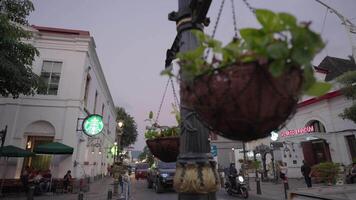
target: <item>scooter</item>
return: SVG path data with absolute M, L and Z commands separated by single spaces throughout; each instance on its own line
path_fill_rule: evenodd
M 249 195 L 248 196 L 248 192 L 246 184 L 244 181 L 244 179 L 242 176 L 238 176 L 238 181 L 236 181 L 236 177 L 232 176 L 229 176 L 229 180 L 225 183 L 225 189 L 227 193 L 231 196 L 236 196 L 241 197 L 245 199 L 247 199 Z M 235 183 L 234 185 L 232 181 L 236 182 Z

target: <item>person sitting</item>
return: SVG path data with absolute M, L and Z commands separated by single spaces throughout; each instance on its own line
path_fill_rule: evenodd
M 44 193 L 48 192 L 51 180 L 51 176 L 52 176 L 50 171 L 49 169 L 45 171 L 42 174 L 42 178 L 39 185 L 40 188 L 42 193 Z
M 71 170 L 68 170 L 63 179 L 63 185 L 65 194 L 67 191 L 68 193 L 68 187 L 71 183 L 72 178 L 71 174 Z
M 35 186 L 34 194 L 36 195 L 40 195 L 42 193 L 40 187 L 40 183 L 43 177 L 42 178 L 41 171 L 39 170 L 37 170 L 33 172 L 29 181 L 31 183 Z
M 238 174 L 237 175 L 237 171 L 234 163 L 232 163 L 230 164 L 229 173 L 229 177 L 232 188 L 236 188 L 237 190 L 236 185 L 236 178 Z

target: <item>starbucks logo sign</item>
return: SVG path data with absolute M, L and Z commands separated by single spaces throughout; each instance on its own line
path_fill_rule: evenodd
M 95 114 L 94 114 L 87 116 L 84 120 L 82 125 L 82 129 L 85 134 L 89 136 L 95 136 L 101 133 L 104 127 L 103 118 L 102 116 Z

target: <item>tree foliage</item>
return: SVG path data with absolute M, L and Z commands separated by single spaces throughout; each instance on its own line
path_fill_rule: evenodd
M 30 0 L 1 0 L 0 3 L 0 94 L 6 97 L 10 95 L 14 98 L 18 98 L 19 94 L 30 95 L 34 95 L 39 83 L 39 79 L 37 75 L 32 72 L 32 67 L 31 67 L 35 57 L 39 55 L 39 53 L 35 47 L 25 41 L 32 38 L 32 33 L 23 28 L 29 24 L 26 18 L 35 8 Z
M 348 99 L 353 101 L 353 104 L 349 107 L 344 109 L 343 113 L 340 114 L 340 116 L 344 119 L 348 119 L 356 123 L 356 77 L 356 71 L 350 71 L 345 73 L 338 78 L 338 82 L 342 84 L 343 86 L 342 92 L 345 96 Z
M 122 128 L 123 133 L 121 137 L 121 146 L 123 147 L 127 147 L 135 142 L 137 138 L 137 126 L 135 121 L 134 118 L 127 113 L 124 108 L 120 107 L 117 107 L 116 110 L 117 114 L 117 118 L 116 120 L 117 122 L 122 121 L 124 125 L 123 126 L 123 130 Z

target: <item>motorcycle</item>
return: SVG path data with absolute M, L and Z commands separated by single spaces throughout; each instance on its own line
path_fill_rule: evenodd
M 225 184 L 225 189 L 227 193 L 231 196 L 236 196 L 241 197 L 245 199 L 249 198 L 248 197 L 248 192 L 246 184 L 244 181 L 244 179 L 242 176 L 238 176 L 238 181 L 237 181 L 235 176 L 231 176 L 230 174 L 229 179 Z

